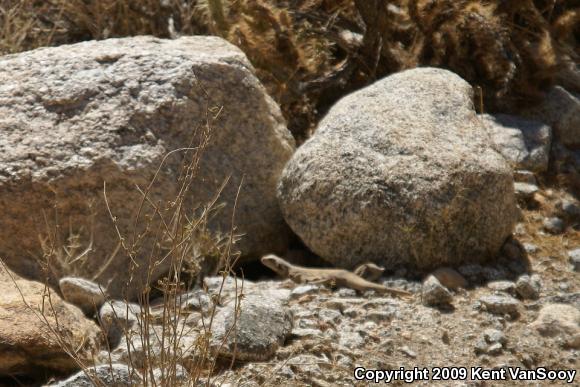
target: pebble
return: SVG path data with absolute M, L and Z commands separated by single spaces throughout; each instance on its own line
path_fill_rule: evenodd
M 572 250 L 568 251 L 569 260 L 572 266 L 573 271 L 578 272 L 580 272 L 580 248 L 579 248 Z
M 503 348 L 502 344 L 498 343 L 497 343 L 490 345 L 487 349 L 487 354 L 494 355 L 500 355 L 503 350 Z
M 529 254 L 534 254 L 538 252 L 539 250 L 538 246 L 534 245 L 536 244 L 528 243 L 524 243 L 523 246 L 525 251 Z
M 518 310 L 520 303 L 517 299 L 506 295 L 488 295 L 480 298 L 479 300 L 481 303 L 489 313 L 500 315 L 509 315 L 513 317 L 518 315 Z
M 543 229 L 548 232 L 552 234 L 560 234 L 564 231 L 565 227 L 565 224 L 563 220 L 557 217 L 552 217 L 544 219 L 543 224 Z
M 488 283 L 487 287 L 492 290 L 499 292 L 503 292 L 514 295 L 515 293 L 516 288 L 516 284 L 514 282 L 510 281 L 493 281 Z
M 495 329 L 486 329 L 484 332 L 484 338 L 486 342 L 491 344 L 496 343 L 505 344 L 507 343 L 507 339 L 505 335 L 502 331 Z
M 444 287 L 434 275 L 429 275 L 423 284 L 421 295 L 422 295 L 422 301 L 423 305 L 430 306 L 437 306 L 449 304 L 452 301 L 453 297 L 447 288 Z
M 538 192 L 540 188 L 534 184 L 525 183 L 519 182 L 514 182 L 514 188 L 515 194 L 517 199 L 525 201 L 532 199 L 534 194 Z
M 305 285 L 301 285 L 296 287 L 291 291 L 290 298 L 292 299 L 296 299 L 300 298 L 305 295 L 313 294 L 317 294 L 320 290 L 320 286 L 318 285 L 307 284 Z
M 404 354 L 412 358 L 416 358 L 417 356 L 416 352 L 415 352 L 408 347 L 409 346 L 404 346 L 400 348 L 400 351 Z
M 534 300 L 539 298 L 540 291 L 542 286 L 541 281 L 539 276 L 535 275 L 530 276 L 526 275 L 521 275 L 518 279 L 515 285 L 515 289 L 518 295 L 523 299 L 529 299 Z

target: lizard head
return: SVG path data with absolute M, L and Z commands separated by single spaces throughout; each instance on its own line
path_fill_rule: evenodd
M 279 275 L 283 277 L 287 276 L 289 272 L 289 264 L 282 259 L 272 254 L 268 254 L 270 255 L 263 256 L 261 259 L 262 264 L 269 268 L 275 272 Z

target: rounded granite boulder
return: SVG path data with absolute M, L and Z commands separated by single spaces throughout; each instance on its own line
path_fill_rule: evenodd
M 298 149 L 284 169 L 278 188 L 278 198 L 285 220 L 310 249 L 336 266 L 351 268 L 360 263 L 371 261 L 387 266 L 401 265 L 423 269 L 445 265 L 486 260 L 497 254 L 506 238 L 511 234 L 517 214 L 511 169 L 501 155 L 492 148 L 491 141 L 473 107 L 472 89 L 468 83 L 455 74 L 445 70 L 432 68 L 420 68 L 395 74 L 347 96 L 334 105 L 320 124 L 314 136 Z

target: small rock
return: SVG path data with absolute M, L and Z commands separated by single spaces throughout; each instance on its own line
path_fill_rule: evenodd
M 59 282 L 59 286 L 65 300 L 70 303 L 79 307 L 87 315 L 92 315 L 97 311 L 98 311 L 105 301 L 106 297 L 106 291 L 100 288 L 99 285 L 93 282 L 82 278 L 72 277 L 64 277 Z
M 495 329 L 486 329 L 484 332 L 484 338 L 487 343 L 492 344 L 496 343 L 505 344 L 507 343 L 507 339 L 505 335 L 502 331 Z
M 571 218 L 576 218 L 580 217 L 580 205 L 579 205 L 575 202 L 571 200 L 565 199 L 564 199 L 560 202 L 559 207 L 565 216 L 567 216 Z
M 319 319 L 326 323 L 328 323 L 334 325 L 338 324 L 342 319 L 342 315 L 340 311 L 329 309 L 321 309 L 318 314 Z
M 359 310 L 356 308 L 348 308 L 343 311 L 343 315 L 347 316 L 348 317 L 353 318 L 359 315 Z
M 531 277 L 527 275 L 523 275 L 518 278 L 515 286 L 517 294 L 523 299 L 530 299 L 534 300 L 539 298 L 541 287 L 541 282 L 539 276 L 535 275 Z
M 543 224 L 543 229 L 548 232 L 552 234 L 561 234 L 565 229 L 565 224 L 563 220 L 557 217 L 550 217 L 552 218 L 548 218 L 544 219 Z
M 580 340 L 577 339 L 580 335 L 580 311 L 572 306 L 564 304 L 548 304 L 543 307 L 540 312 L 538 318 L 529 326 L 539 332 L 543 337 L 562 337 L 566 346 L 576 349 L 580 349 Z
M 488 295 L 480 298 L 479 300 L 488 312 L 499 315 L 504 315 L 517 316 L 519 313 L 518 309 L 520 304 L 518 300 L 512 297 L 503 295 Z
M 298 299 L 305 295 L 312 294 L 317 294 L 320 289 L 320 285 L 307 284 L 306 285 L 302 285 L 298 286 L 291 291 L 290 298 L 293 299 Z
M 400 350 L 401 352 L 409 357 L 414 358 L 418 357 L 417 356 L 416 352 L 415 352 L 412 350 L 407 346 L 404 346 L 400 348 Z
M 529 201 L 533 198 L 534 194 L 538 192 L 539 190 L 538 186 L 531 184 L 527 183 L 515 182 L 514 185 L 514 189 L 517 199 L 525 202 Z
M 503 348 L 502 344 L 498 343 L 493 343 L 495 344 L 491 344 L 487 349 L 487 354 L 492 355 L 498 355 L 502 353 Z
M 353 289 L 347 288 L 339 288 L 335 293 L 337 296 L 342 297 L 348 298 L 355 297 L 357 296 L 357 292 Z
M 573 270 L 577 272 L 580 272 L 580 248 L 579 248 L 572 250 L 568 251 L 569 260 L 572 265 Z
M 539 250 L 538 246 L 534 245 L 536 244 L 528 243 L 524 243 L 523 246 L 525 251 L 529 254 L 534 254 L 538 252 Z
M 141 378 L 138 372 L 127 365 L 114 363 L 115 364 L 100 365 L 93 368 L 89 367 L 86 371 L 80 371 L 67 379 L 52 386 L 61 387 L 93 387 L 94 384 L 91 378 L 98 380 L 105 386 L 120 387 L 139 385 Z M 89 377 L 86 373 L 87 372 L 91 373 L 91 377 Z
M 467 280 L 459 273 L 455 270 L 451 268 L 447 267 L 441 267 L 432 272 L 432 275 L 445 287 L 449 289 L 454 290 L 460 288 L 467 288 L 468 284 Z
M 347 348 L 352 349 L 364 347 L 365 341 L 363 337 L 357 332 L 341 332 L 340 337 L 339 344 Z
M 531 184 L 532 185 L 537 185 L 537 180 L 533 172 L 526 170 L 514 170 L 513 174 L 515 182 Z
M 104 304 L 99 311 L 99 321 L 111 344 L 111 348 L 117 346 L 124 333 L 136 323 L 141 312 L 141 307 L 137 304 L 131 303 L 127 303 L 123 301 L 111 301 Z
M 238 309 L 233 301 L 218 311 L 214 317 L 210 347 L 221 356 L 245 361 L 264 360 L 271 358 L 279 347 L 291 333 L 293 325 L 293 318 L 290 309 L 276 297 L 268 297 L 266 293 L 261 294 L 249 294 L 242 298 Z
M 510 281 L 493 281 L 488 283 L 488 288 L 495 291 L 500 292 L 502 292 L 514 295 L 515 293 L 516 288 L 516 284 L 514 282 Z
M 435 276 L 429 275 L 427 279 L 424 281 L 422 289 L 422 303 L 427 306 L 437 306 L 441 305 L 448 304 L 452 301 L 453 297 L 449 290 L 443 286 Z
M 209 313 L 212 309 L 213 304 L 210 298 L 204 291 L 200 290 L 196 290 L 182 295 L 181 300 L 181 306 L 182 310 L 187 311 L 196 311 L 205 314 Z

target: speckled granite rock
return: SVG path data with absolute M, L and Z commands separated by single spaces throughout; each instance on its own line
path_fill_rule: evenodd
M 343 98 L 335 104 L 321 122 L 314 136 L 299 148 L 283 171 L 278 190 L 278 195 L 283 214 L 290 226 L 311 250 L 336 266 L 351 268 L 360 263 L 371 261 L 389 267 L 399 264 L 423 268 L 488 259 L 496 255 L 507 236 L 511 234 L 517 216 L 511 168 L 502 156 L 493 149 L 488 135 L 473 109 L 471 86 L 460 77 L 446 70 L 431 68 L 418 68 L 390 76 Z
M 239 49 L 219 38 L 200 36 L 168 40 L 146 37 L 102 40 L 39 49 L 0 58 L 0 162 L 0 209 L 4 215 L 0 218 L 0 254 L 12 268 L 33 277 L 39 271 L 29 253 L 42 256 L 37 232 L 44 232 L 43 209 L 52 213 L 52 202 L 56 198 L 59 218 L 67 221 L 62 236 L 65 241 L 70 225 L 88 240 L 88 216 L 94 211 L 94 241 L 90 255 L 93 273 L 101 269 L 106 258 L 116 250 L 118 238 L 103 202 L 103 182 L 107 182 L 107 197 L 121 233 L 130 241 L 135 223 L 140 234 L 149 222 L 133 219 L 143 196 L 134 186 L 146 189 L 166 154 L 174 149 L 200 145 L 209 136 L 196 179 L 184 204 L 191 208 L 213 198 L 226 178 L 231 175 L 219 198 L 226 206 L 210 221 L 210 231 L 230 231 L 234 201 L 242 184 L 236 208 L 236 232 L 245 235 L 236 246 L 247 256 L 284 250 L 287 244 L 287 231 L 275 197 L 275 188 L 280 172 L 294 150 L 294 141 L 286 127 L 279 108 L 258 81 L 249 62 Z M 181 187 L 178 179 L 182 162 L 192 158 L 191 152 L 180 151 L 167 158 L 149 192 L 152 201 L 166 203 L 174 200 Z M 124 295 L 130 260 L 121 252 L 95 281 L 105 286 L 112 297 Z M 133 267 L 135 283 L 146 278 L 150 246 L 156 233 L 149 233 L 135 253 L 135 262 L 144 264 Z M 166 269 L 170 262 L 166 260 L 156 268 L 152 281 Z M 130 286 L 128 297 L 133 297 L 140 286 Z M 151 213 L 152 209 L 146 205 L 142 213 Z

